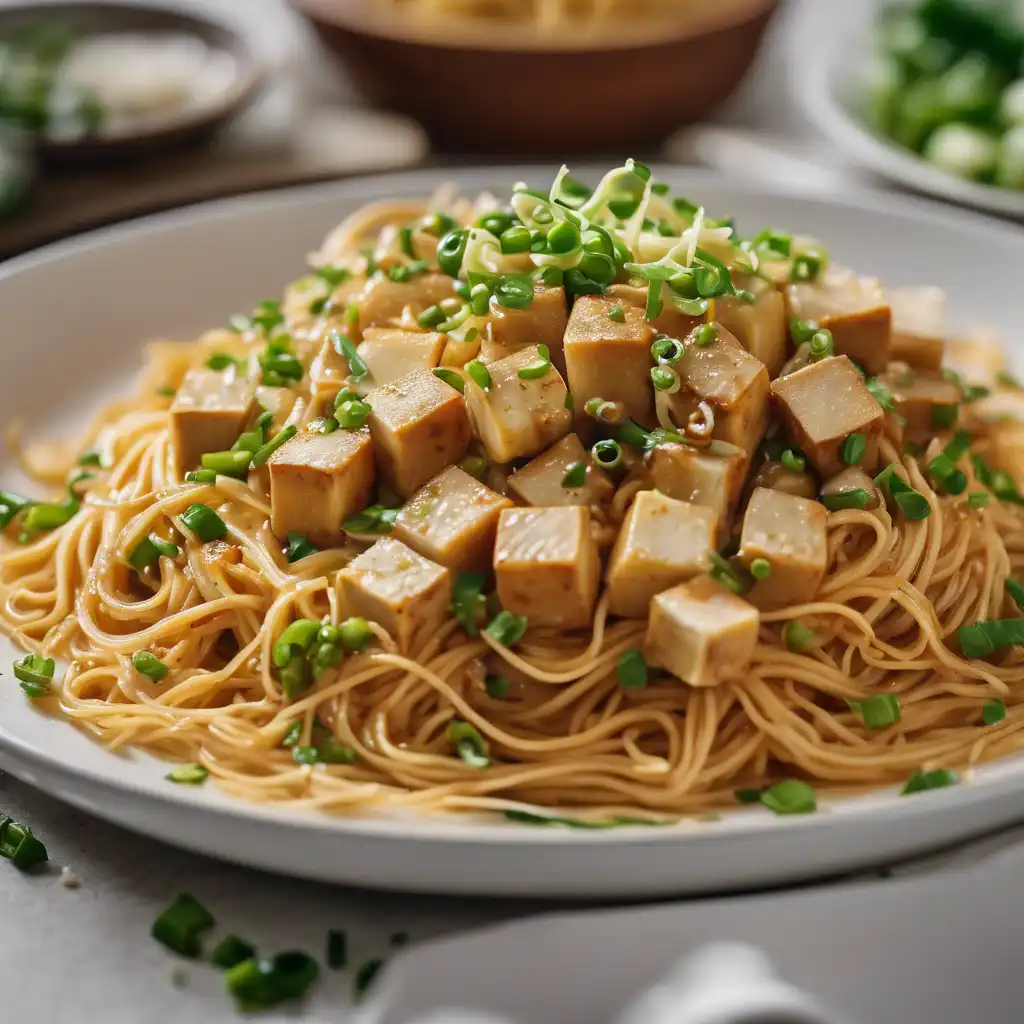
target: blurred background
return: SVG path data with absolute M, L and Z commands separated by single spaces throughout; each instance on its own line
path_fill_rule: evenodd
M 93 3 L 0 0 L 0 257 L 100 224 L 201 199 L 366 171 L 434 164 L 540 158 L 553 163 L 623 155 L 701 164 L 802 189 L 842 189 L 859 183 L 911 189 L 1013 217 L 1024 216 L 1024 4 L 1019 0 L 462 0 L 130 0 Z

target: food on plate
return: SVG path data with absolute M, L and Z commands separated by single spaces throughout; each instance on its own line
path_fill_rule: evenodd
M 820 242 L 782 229 L 740 227 L 673 192 L 643 164 L 628 160 L 590 188 L 561 169 L 549 189 L 516 183 L 510 197 L 461 197 L 448 188 L 426 201 L 384 200 L 351 214 L 311 256 L 307 276 L 192 342 L 153 342 L 137 395 L 108 408 L 72 439 L 19 449 L 33 493 L 0 492 L 0 625 L 27 653 L 13 669 L 27 697 L 114 748 L 138 747 L 173 760 L 171 783 L 218 786 L 249 800 L 356 814 L 373 808 L 500 812 L 518 822 L 588 825 L 667 821 L 756 800 L 778 814 L 814 811 L 819 790 L 840 792 L 898 782 L 908 794 L 955 783 L 960 769 L 1024 746 L 1024 496 L 1024 397 L 996 342 L 982 333 L 949 336 L 941 291 L 901 287 L 834 264 Z

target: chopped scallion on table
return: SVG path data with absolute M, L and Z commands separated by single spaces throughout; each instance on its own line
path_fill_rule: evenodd
M 198 957 L 201 952 L 201 934 L 215 924 L 214 916 L 191 894 L 181 894 L 155 920 L 151 929 L 152 937 L 174 952 L 193 958 Z

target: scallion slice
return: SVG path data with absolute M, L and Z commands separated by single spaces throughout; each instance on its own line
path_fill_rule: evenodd
M 31 829 L 8 816 L 4 815 L 0 817 L 0 855 L 10 860 L 18 870 L 25 872 L 48 860 L 48 853 L 44 844 L 35 837 Z
M 173 951 L 181 955 L 193 958 L 198 957 L 201 951 L 201 933 L 214 926 L 215 920 L 208 910 L 191 894 L 182 894 L 158 915 L 151 928 L 151 936 Z
M 254 453 L 251 457 L 252 467 L 257 468 L 265 464 L 272 455 L 276 451 L 297 434 L 297 426 L 289 425 L 282 430 Z
M 365 376 L 368 372 L 368 367 L 359 355 L 355 343 L 345 334 L 337 330 L 332 330 L 328 336 L 331 343 L 337 353 L 347 360 L 351 377 L 359 378 Z
M 1006 707 L 1003 701 L 996 699 L 985 704 L 982 710 L 982 720 L 984 725 L 989 726 L 998 724 L 1005 720 L 1006 716 Z
M 985 620 L 957 629 L 957 637 L 963 656 L 967 658 L 984 658 L 1005 647 L 1024 645 L 1024 619 Z
M 514 647 L 523 637 L 529 625 L 526 617 L 517 615 L 506 610 L 502 610 L 491 621 L 486 628 L 485 632 L 500 644 L 506 647 Z
M 779 816 L 811 813 L 817 810 L 817 799 L 815 791 L 812 786 L 802 780 L 783 780 L 772 785 L 760 795 L 761 803 Z
M 628 689 L 641 689 L 647 686 L 649 676 L 648 667 L 642 652 L 639 648 L 629 648 L 619 657 L 616 667 L 616 676 L 618 684 L 622 687 Z
M 866 453 L 867 443 L 866 435 L 859 433 L 853 433 L 846 438 L 840 448 L 840 455 L 843 462 L 852 466 L 859 465 Z
M 787 622 L 783 628 L 782 637 L 787 649 L 795 653 L 805 653 L 813 647 L 815 642 L 815 636 L 813 631 L 800 621 L 795 619 Z
M 247 474 L 252 457 L 252 453 L 246 450 L 231 450 L 218 452 L 204 453 L 201 458 L 202 467 L 206 470 L 218 475 L 240 478 Z
M 909 795 L 930 790 L 956 785 L 959 780 L 957 773 L 947 769 L 939 769 L 931 771 L 917 771 L 908 780 L 901 791 L 901 795 Z
M 142 650 L 133 654 L 131 660 L 136 671 L 155 681 L 164 679 L 169 671 L 169 667 L 153 653 L 147 650 Z
M 838 511 L 848 509 L 865 509 L 871 503 L 872 497 L 866 489 L 859 488 L 849 490 L 822 494 L 820 498 L 822 504 L 830 511 Z
M 848 706 L 861 718 L 865 726 L 869 729 L 876 730 L 888 727 L 899 722 L 901 713 L 899 699 L 895 694 L 877 694 L 860 701 L 847 701 Z
M 486 366 L 476 358 L 465 365 L 465 369 L 471 380 L 480 388 L 486 392 L 490 389 L 492 382 L 491 376 Z
M 612 470 L 621 466 L 623 458 L 622 448 L 617 441 L 610 439 L 605 439 L 595 443 L 591 450 L 591 457 L 597 465 L 606 470 Z
M 446 737 L 456 753 L 469 767 L 477 769 L 484 768 L 490 764 L 489 747 L 486 741 L 474 726 L 469 723 L 458 720 L 451 720 L 448 725 L 446 731 Z
M 214 965 L 225 969 L 229 969 L 256 956 L 256 950 L 252 945 L 232 933 L 221 939 L 211 954 L 210 960 Z
M 347 934 L 344 930 L 333 930 L 328 931 L 326 946 L 326 961 L 331 970 L 340 970 L 345 968 L 348 962 L 347 947 Z
M 578 461 L 570 464 L 567 468 L 562 480 L 562 487 L 567 489 L 584 487 L 586 480 L 586 462 Z
M 485 691 L 490 698 L 496 700 L 503 700 L 507 698 L 511 688 L 511 683 L 506 677 L 496 674 L 488 674 L 485 678 Z
M 178 784 L 199 786 L 208 778 L 208 771 L 203 765 L 196 763 L 177 765 L 165 778 L 169 781 Z
M 305 537 L 290 530 L 287 534 L 287 558 L 290 563 L 295 562 L 316 553 L 320 550 Z

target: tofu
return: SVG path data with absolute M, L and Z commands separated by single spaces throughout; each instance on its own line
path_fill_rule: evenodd
M 273 533 L 282 539 L 290 530 L 303 535 L 319 547 L 339 546 L 344 539 L 342 521 L 369 505 L 373 491 L 375 475 L 373 453 L 369 431 L 365 428 L 358 430 L 339 430 L 327 435 L 304 429 L 274 453 L 268 461 Z
M 453 296 L 454 280 L 443 273 L 426 273 L 413 277 L 405 282 L 394 282 L 387 275 L 378 274 L 371 278 L 360 296 L 355 301 L 359 311 L 359 326 L 362 331 L 374 327 L 398 326 L 404 315 L 415 317 L 427 308 Z
M 366 399 L 372 410 L 368 423 L 379 473 L 402 498 L 408 498 L 450 464 L 458 462 L 467 451 L 471 438 L 470 422 L 462 395 L 439 379 L 429 370 L 417 370 L 407 376 L 372 390 Z
M 945 348 L 945 294 L 941 289 L 933 287 L 908 288 L 891 289 L 886 296 L 892 311 L 892 340 L 889 360 L 903 362 L 916 369 L 940 372 Z
M 771 379 L 778 375 L 786 359 L 790 343 L 785 301 L 780 292 L 770 284 L 757 277 L 743 277 L 733 274 L 736 287 L 755 293 L 753 304 L 732 296 L 725 296 L 715 300 L 715 319 L 736 338 L 747 352 L 764 364 Z
M 349 362 L 336 348 L 329 336 L 323 341 L 317 354 L 311 363 L 309 372 L 310 386 L 315 408 L 322 408 L 333 405 L 334 398 L 343 387 L 350 374 Z
M 867 440 L 867 450 L 861 464 L 870 469 L 877 461 L 878 440 L 883 426 L 883 411 L 868 389 L 861 375 L 846 356 L 836 356 L 821 360 L 773 382 L 770 388 L 793 443 L 806 453 L 822 476 L 833 476 L 846 467 L 840 457 L 840 446 L 850 433 L 863 433 Z
M 659 445 L 646 456 L 648 471 L 654 488 L 668 497 L 709 508 L 713 515 L 715 546 L 721 546 L 729 536 L 732 516 L 740 498 L 744 482 L 747 460 L 745 453 L 733 446 L 718 442 L 705 449 L 679 443 Z
M 646 425 L 653 424 L 654 398 L 650 370 L 653 362 L 650 351 L 655 334 L 654 328 L 645 320 L 643 310 L 607 296 L 585 295 L 577 298 L 569 318 L 564 344 L 568 384 L 577 407 L 582 409 L 588 399 L 596 397 L 624 403 L 626 415 Z M 609 310 L 617 304 L 622 306 L 626 320 L 620 323 L 607 317 Z
M 512 507 L 512 502 L 484 485 L 457 466 L 450 466 L 417 492 L 400 511 L 391 534 L 425 557 L 450 569 L 484 571 L 490 569 L 499 516 L 503 509 Z
M 830 267 L 815 282 L 791 284 L 786 291 L 790 317 L 815 322 L 832 333 L 836 354 L 846 356 L 858 362 L 870 376 L 883 373 L 890 359 L 892 312 L 880 283 L 875 279 L 858 276 L 851 271 L 837 267 Z
M 203 454 L 229 450 L 257 412 L 256 385 L 253 380 L 239 375 L 232 369 L 221 371 L 194 368 L 186 374 L 170 406 L 170 436 L 175 475 L 179 478 L 199 466 Z
M 649 322 L 656 334 L 663 334 L 680 340 L 686 337 L 692 329 L 703 321 L 703 316 L 692 316 L 683 313 L 671 305 L 666 294 L 666 300 L 663 304 L 662 313 L 654 320 Z M 624 307 L 628 304 L 645 314 L 648 288 L 625 284 L 613 284 L 607 288 L 604 294 L 606 298 L 613 300 L 613 304 L 618 304 Z
M 761 610 L 770 610 L 812 602 L 825 575 L 828 554 L 826 527 L 828 512 L 819 502 L 766 488 L 756 488 L 744 515 L 738 559 L 748 567 L 756 559 L 766 559 L 771 567 L 770 577 L 757 582 L 746 596 L 749 601 Z
M 433 332 L 424 332 L 390 328 L 368 328 L 363 334 L 363 339 L 357 348 L 357 352 L 367 366 L 373 385 L 377 386 L 390 383 L 416 370 L 433 368 L 439 365 L 446 341 L 446 336 Z
M 968 384 L 991 386 L 996 384 L 998 374 L 1006 369 L 1006 350 L 1001 337 L 994 332 L 982 329 L 974 331 L 963 337 L 951 339 L 946 346 L 945 364 L 948 368 L 962 375 Z
M 811 474 L 804 472 L 796 472 L 785 467 L 780 461 L 768 459 L 758 468 L 751 481 L 753 487 L 768 488 L 799 497 L 814 498 L 817 494 L 816 480 Z
M 708 571 L 711 566 L 711 551 L 714 546 L 715 516 L 711 509 L 677 500 L 655 491 L 641 491 L 636 495 L 623 523 L 612 552 L 606 577 L 610 613 L 631 618 L 646 618 L 651 599 L 658 593 Z
M 957 384 L 937 374 L 910 371 L 886 375 L 884 381 L 892 391 L 894 411 L 906 420 L 903 431 L 903 439 L 919 443 L 926 443 L 938 433 L 951 428 L 946 416 L 956 416 L 962 395 Z
M 523 503 L 533 506 L 599 505 L 609 500 L 614 493 L 615 487 L 603 470 L 594 466 L 577 435 L 572 432 L 508 477 L 508 487 Z M 564 478 L 570 466 L 583 461 L 587 466 L 584 486 L 568 488 L 563 485 Z
M 536 455 L 571 431 L 573 413 L 566 407 L 567 391 L 564 381 L 553 365 L 542 377 L 531 379 L 520 378 L 517 371 L 540 358 L 537 346 L 531 346 L 487 366 L 492 383 L 486 391 L 468 376 L 466 380 L 465 399 L 473 429 L 494 462 L 506 463 L 518 458 Z
M 512 309 L 501 306 L 492 299 L 489 318 L 480 350 L 480 358 L 485 363 L 497 361 L 531 345 L 546 345 L 550 352 L 552 362 L 563 376 L 566 370 L 563 346 L 563 341 L 568 321 L 568 310 L 564 288 L 535 284 L 533 303 L 522 309 Z
M 858 466 L 850 466 L 824 483 L 821 488 L 821 496 L 841 494 L 852 491 L 863 490 L 870 496 L 865 509 L 870 511 L 879 508 L 881 504 L 881 498 L 873 479 Z
M 601 564 L 597 544 L 592 534 L 590 510 L 582 506 L 566 506 L 554 508 L 514 508 L 501 511 L 493 562 L 500 603 L 505 610 L 527 617 L 531 625 L 566 629 L 590 627 L 600 584 Z
M 255 393 L 256 401 L 260 408 L 271 413 L 273 417 L 270 427 L 270 434 L 279 432 L 288 422 L 295 407 L 297 397 L 296 392 L 286 387 L 280 387 L 258 386 Z
M 770 379 L 765 365 L 748 353 L 733 335 L 720 324 L 716 324 L 717 334 L 715 341 L 707 345 L 698 345 L 696 329 L 684 341 L 684 354 L 674 367 L 683 385 L 680 391 L 668 398 L 674 422 L 684 423 L 702 400 L 713 408 L 715 419 L 713 436 L 717 439 L 740 448 L 750 457 L 760 442 L 767 428 Z
M 447 569 L 434 563 L 395 538 L 387 537 L 379 540 L 340 571 L 337 578 L 337 594 L 342 615 L 363 617 L 382 626 L 396 642 L 401 652 L 407 654 L 417 652 L 442 626 L 448 617 L 451 600 L 451 576 Z
M 757 642 L 760 616 L 755 607 L 705 574 L 658 594 L 651 601 L 648 625 L 643 651 L 648 664 L 665 670 L 691 686 L 710 687 L 742 674 L 751 660 Z

